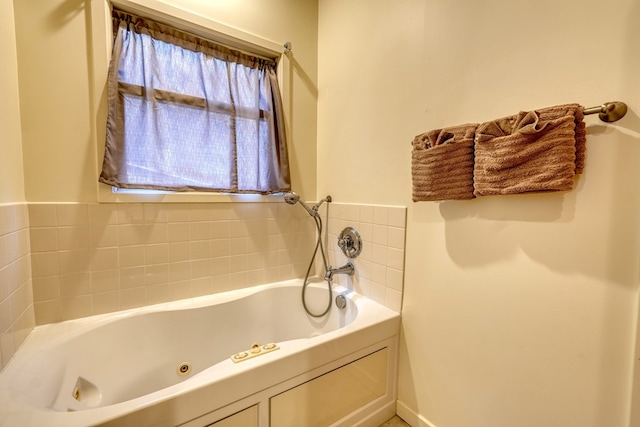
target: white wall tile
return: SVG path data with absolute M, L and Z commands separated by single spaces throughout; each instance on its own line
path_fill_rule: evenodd
M 36 324 L 42 324 L 53 323 L 62 321 L 62 317 L 61 302 L 59 298 L 54 300 L 40 301 L 36 301 L 34 304 L 34 308 Z
M 145 245 L 145 265 L 165 264 L 169 262 L 169 243 L 159 243 L 157 244 Z M 207 248 L 208 252 L 210 250 Z
M 168 242 L 172 243 L 177 242 L 186 242 L 190 240 L 190 224 L 186 222 L 169 222 L 168 225 Z
M 120 295 L 120 309 L 125 309 L 138 307 L 146 305 L 147 301 L 146 292 L 146 287 L 142 286 L 143 287 L 135 287 L 121 290 Z
M 68 320 L 76 318 L 89 316 L 93 313 L 92 296 L 89 294 L 67 298 L 62 298 L 60 302 L 61 306 L 61 314 L 62 320 Z
M 167 221 L 170 222 L 188 222 L 191 220 L 190 205 L 186 204 L 170 204 L 164 207 L 166 211 Z
M 120 289 L 120 269 L 112 269 L 110 270 L 93 271 L 91 274 L 91 281 L 92 293 L 100 293 L 112 291 L 116 291 Z
M 144 209 L 143 204 L 137 203 L 133 203 L 129 204 L 122 204 L 117 206 L 117 223 L 124 225 L 139 224 L 143 224 L 147 221 L 145 221 Z
M 177 282 L 188 281 L 191 277 L 191 261 L 183 261 L 169 264 L 169 276 L 170 282 Z
M 145 233 L 144 240 L 144 244 L 153 244 L 164 243 L 168 242 L 168 224 L 166 223 L 159 222 L 157 223 L 147 224 L 144 229 Z
M 209 259 L 203 259 L 199 260 L 191 260 L 191 279 L 198 279 L 212 276 L 212 264 Z
M 92 223 L 89 227 L 89 247 L 93 248 L 110 247 L 117 246 L 118 243 L 117 238 L 117 225 L 97 225 Z
M 369 223 L 373 224 L 374 220 L 374 206 L 370 205 L 362 205 L 360 208 L 360 222 Z
M 101 314 L 116 311 L 120 309 L 120 291 L 110 291 L 106 292 L 92 293 L 92 314 Z
M 386 226 L 378 225 L 374 225 L 373 228 L 373 243 L 386 246 L 388 243 L 388 227 Z
M 396 311 L 400 311 L 402 298 L 405 242 L 406 208 L 394 206 L 356 205 L 332 203 L 329 213 L 329 231 L 328 248 L 330 256 L 330 264 L 337 266 L 344 264 L 347 260 L 334 242 L 343 227 L 352 226 L 359 232 L 363 242 L 362 252 L 358 257 L 352 260 L 356 268 L 356 276 L 350 279 L 340 277 L 336 278 L 337 282 L 343 284 L 352 282 L 354 289 Z
M 71 298 L 82 295 L 86 295 L 91 293 L 90 272 L 81 272 L 79 273 L 64 274 L 60 276 L 60 295 L 62 299 Z
M 124 268 L 141 266 L 145 266 L 145 250 L 146 246 L 142 245 L 134 245 L 132 246 L 126 246 L 120 247 L 118 251 L 119 267 Z
M 395 227 L 406 228 L 406 211 L 407 211 L 405 207 L 389 207 L 388 226 Z
M 169 264 L 168 263 L 164 264 L 147 265 L 145 268 L 145 282 L 149 288 L 159 285 L 169 283 Z
M 58 250 L 57 237 L 58 231 L 57 227 L 39 227 L 35 228 L 32 228 L 30 233 L 31 243 L 31 248 L 32 252 L 39 252 L 56 251 Z
M 57 226 L 86 226 L 89 222 L 89 216 L 88 205 L 84 203 L 74 203 L 70 204 L 57 204 L 56 206 Z
M 117 224 L 117 209 L 116 205 L 112 204 L 91 204 L 88 206 L 89 210 L 89 222 L 94 226 L 100 226 L 113 225 Z
M 43 227 L 52 226 L 54 227 L 58 225 L 57 221 L 56 206 L 55 204 L 31 204 L 28 206 L 29 218 L 29 223 L 30 227 Z
M 0 334 L 4 333 L 10 330 L 10 328 L 13 323 L 15 319 L 12 318 L 11 311 L 10 298 L 6 298 L 2 301 L 0 301 Z
M 154 304 L 171 301 L 171 288 L 169 283 L 162 283 L 160 284 L 154 284 L 147 287 L 146 298 L 146 304 Z
M 117 241 L 119 246 L 137 245 L 141 245 L 145 243 L 145 229 L 144 224 L 119 224 L 117 227 Z M 188 234 L 181 234 L 185 240 L 188 240 Z
M 387 248 L 387 264 L 388 266 L 397 270 L 404 270 L 404 250 L 397 249 L 393 248 Z
M 60 276 L 50 276 L 48 277 L 36 278 L 32 279 L 33 293 L 34 301 L 42 301 L 58 299 L 60 298 Z
M 169 262 L 176 262 L 190 260 L 190 251 L 191 243 L 187 241 L 183 242 L 173 242 L 169 243 Z
M 55 252 L 49 252 L 35 253 L 31 254 L 32 264 L 32 277 L 43 277 L 57 275 L 60 273 L 59 255 L 57 251 Z
M 146 283 L 146 274 L 144 266 L 137 266 L 139 267 L 120 268 L 119 271 L 120 288 L 121 290 L 134 288 L 139 287 L 144 287 Z
M 71 250 L 87 248 L 89 243 L 89 228 L 87 224 L 83 226 L 65 226 L 57 228 L 57 250 Z
M 38 323 L 70 318 L 77 315 L 94 314 L 151 303 L 256 284 L 260 282 L 288 279 L 305 272 L 315 241 L 315 227 L 304 210 L 269 203 L 229 204 L 142 204 L 138 203 L 114 205 L 81 204 L 45 204 L 29 206 L 29 213 L 34 219 L 30 239 L 26 229 L 21 236 L 6 235 L 1 242 L 5 246 L 20 247 L 19 253 L 12 252 L 13 257 L 31 252 L 32 274 L 36 281 L 37 297 Z M 343 217 L 359 219 L 362 214 L 359 205 L 342 208 Z M 80 301 L 92 301 L 85 308 L 79 308 Z M 9 212 L 15 224 L 15 212 Z M 23 237 L 26 243 L 15 243 Z M 63 274 L 71 283 L 64 283 Z
M 210 221 L 203 222 L 190 222 L 189 237 L 191 241 L 198 240 L 208 240 L 213 238 L 213 223 Z
M 375 206 L 374 209 L 374 224 L 387 226 L 388 225 L 389 215 L 389 211 L 388 207 L 384 206 Z
M 390 226 L 388 229 L 388 246 L 392 248 L 396 249 L 405 250 L 405 228 L 393 227 Z

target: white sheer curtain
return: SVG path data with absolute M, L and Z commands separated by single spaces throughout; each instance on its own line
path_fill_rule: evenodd
M 267 193 L 287 191 L 291 188 L 281 100 L 275 72 L 276 63 L 271 60 L 250 56 L 153 21 L 114 10 L 114 27 L 116 31 L 108 85 L 109 108 L 105 154 L 100 181 L 116 187 L 154 189 L 177 191 L 212 191 L 238 193 Z

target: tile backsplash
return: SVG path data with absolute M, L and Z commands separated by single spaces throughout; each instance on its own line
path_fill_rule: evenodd
M 352 287 L 356 291 L 400 313 L 403 293 L 406 216 L 406 207 L 331 203 L 329 207 L 329 220 L 328 237 L 329 259 L 333 266 L 341 266 L 350 261 L 355 265 L 355 272 L 354 276 L 338 275 L 334 276 L 337 282 Z M 362 239 L 362 251 L 356 258 L 348 259 L 337 245 L 338 236 L 345 227 L 354 227 Z
M 110 204 L 84 203 L 0 204 L 0 363 L 7 362 L 35 324 L 43 324 L 304 276 L 315 244 L 316 231 L 314 224 L 304 209 L 282 203 L 194 203 L 186 204 L 132 203 Z M 348 261 L 337 246 L 337 236 L 345 226 L 355 227 L 364 240 L 362 254 L 352 260 L 357 270 L 353 276 L 337 275 L 337 281 L 397 311 L 401 310 L 404 264 L 406 207 L 332 203 L 323 205 L 322 213 L 328 233 L 325 239 L 329 262 L 336 267 Z
M 307 262 L 302 249 L 313 246 L 315 230 L 305 213 L 281 203 L 147 204 L 130 203 L 126 204 L 33 204 L 29 206 L 33 271 L 33 291 L 36 321 L 42 324 L 218 292 L 303 276 Z
M 0 206 L 0 369 L 4 366 L 15 352 L 35 325 L 32 290 L 29 238 L 29 225 L 26 204 L 6 204 Z

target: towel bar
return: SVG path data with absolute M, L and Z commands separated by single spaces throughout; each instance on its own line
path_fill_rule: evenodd
M 586 115 L 594 114 L 598 114 L 600 119 L 605 122 L 612 122 L 616 121 L 620 119 L 625 115 L 627 111 L 627 107 L 625 103 L 617 101 L 607 102 L 599 106 L 587 108 L 584 109 L 583 114 Z
M 584 108 L 583 113 L 584 115 L 588 115 L 597 114 L 602 121 L 610 123 L 610 122 L 614 122 L 624 117 L 628 110 L 627 106 L 624 102 L 616 101 L 608 102 L 601 105 L 593 107 Z M 411 144 L 413 145 L 413 141 Z

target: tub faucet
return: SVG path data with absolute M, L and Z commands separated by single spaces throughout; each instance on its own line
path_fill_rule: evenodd
M 355 271 L 354 266 L 351 262 L 349 262 L 341 267 L 334 268 L 328 265 L 324 279 L 327 281 L 331 281 L 334 274 L 344 274 L 353 275 Z

